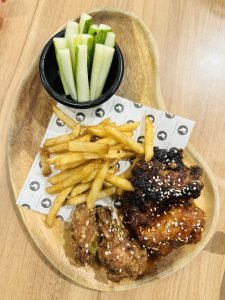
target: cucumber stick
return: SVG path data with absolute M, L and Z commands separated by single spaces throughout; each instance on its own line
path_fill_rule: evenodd
M 82 13 L 80 19 L 80 24 L 79 22 L 80 27 L 80 31 L 81 35 L 83 33 L 87 33 L 89 29 L 92 24 L 92 17 L 89 15 L 85 13 Z
M 59 74 L 63 87 L 64 92 L 66 96 L 70 94 L 69 91 L 68 86 L 67 86 L 65 78 L 62 67 L 62 63 L 58 54 L 58 50 L 61 49 L 65 49 L 67 46 L 67 39 L 65 38 L 55 38 L 54 37 L 53 42 L 55 49 L 56 58 L 59 69 Z
M 105 43 L 105 45 L 110 47 L 114 48 L 116 40 L 116 37 L 114 32 L 108 32 L 106 36 Z
M 66 83 L 68 87 L 71 97 L 73 100 L 77 100 L 77 97 L 75 85 L 73 74 L 71 58 L 70 57 L 70 53 L 69 49 L 59 49 L 58 52 L 59 57 L 62 64 L 62 67 L 65 78 Z
M 82 34 L 81 37 L 81 44 L 83 45 L 87 45 L 87 62 L 88 70 L 89 70 L 91 65 L 92 53 L 93 43 L 94 39 L 92 35 L 86 34 Z
M 102 45 L 104 48 L 103 52 L 104 52 L 103 60 L 102 65 L 97 91 L 97 97 L 99 97 L 101 95 L 105 85 L 105 83 L 107 79 L 112 62 L 115 49 L 107 46 Z
M 95 42 L 97 43 L 104 44 L 105 42 L 105 38 L 106 40 L 107 33 L 112 31 L 112 28 L 110 26 L 103 24 L 101 24 L 100 23 L 98 32 L 95 38 Z
M 93 36 L 97 35 L 97 34 L 99 30 L 98 25 L 94 24 L 92 24 L 89 29 L 88 31 L 88 35 L 89 34 Z
M 78 35 L 74 35 L 76 34 L 69 36 L 67 39 L 67 41 L 68 47 L 70 51 L 70 55 L 72 64 L 73 73 L 75 76 L 75 51 L 77 43 L 77 39 Z
M 77 93 L 78 101 L 82 102 L 84 101 L 88 101 L 90 100 L 89 89 L 88 73 L 87 62 L 87 45 L 78 45 L 76 48 L 76 75 L 75 77 L 76 81 Z
M 87 56 L 88 62 L 88 68 L 90 67 L 91 61 L 91 56 L 94 37 L 88 34 L 79 34 L 77 35 L 73 35 L 69 37 L 68 38 L 68 45 L 70 52 L 72 64 L 73 72 L 75 78 L 75 69 L 76 51 L 76 46 L 81 45 L 87 45 L 88 57 Z
M 102 64 L 103 62 L 104 53 L 103 49 L 100 44 L 96 44 L 95 47 L 93 62 L 91 74 L 90 87 L 90 100 L 94 100 L 98 97 L 96 96 L 97 94 L 98 84 L 100 76 Z
M 79 34 L 79 24 L 77 22 L 73 21 L 68 21 L 67 26 L 65 32 L 65 37 L 67 37 L 67 38 L 74 35 Z

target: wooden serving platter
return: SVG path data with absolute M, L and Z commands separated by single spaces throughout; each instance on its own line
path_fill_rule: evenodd
M 77 284 L 90 288 L 103 291 L 115 290 L 116 291 L 130 289 L 147 283 L 152 280 L 168 275 L 190 262 L 205 246 L 211 237 L 215 227 L 219 210 L 219 197 L 217 187 L 213 175 L 205 162 L 189 144 L 184 153 L 186 163 L 200 165 L 204 171 L 204 182 L 205 186 L 201 196 L 197 201 L 200 207 L 206 211 L 207 219 L 207 225 L 201 242 L 196 245 L 186 246 L 174 252 L 156 264 L 149 273 L 136 281 L 125 280 L 118 284 L 107 281 L 104 270 L 100 267 L 81 267 L 73 265 L 68 240 L 68 229 L 66 224 L 59 220 L 52 229 L 48 229 L 43 222 L 45 216 L 23 207 L 18 207 L 22 219 L 33 240 L 46 258 L 63 274 Z M 152 107 L 165 110 L 165 106 L 161 94 L 158 73 L 158 54 L 154 39 L 146 27 L 137 17 L 130 13 L 111 9 L 90 12 L 96 24 L 105 23 L 112 26 L 118 38 L 118 43 L 122 51 L 125 62 L 125 72 L 123 80 L 117 94 Z M 16 201 L 38 149 L 51 115 L 50 104 L 52 100 L 45 91 L 40 81 L 38 69 L 39 56 L 37 57 L 23 80 L 15 98 L 16 103 L 8 134 L 8 178 Z

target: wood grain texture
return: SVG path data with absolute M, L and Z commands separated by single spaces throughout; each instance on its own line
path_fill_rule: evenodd
M 45 225 L 41 214 L 30 211 L 23 207 L 18 208 L 23 220 L 31 236 L 41 251 L 55 267 L 71 280 L 84 286 L 98 290 L 108 291 L 113 290 L 117 291 L 133 288 L 171 273 L 185 265 L 203 249 L 214 231 L 218 216 L 219 204 L 219 196 L 214 178 L 205 161 L 189 146 L 185 152 L 186 161 L 190 164 L 198 164 L 204 169 L 204 181 L 205 187 L 201 196 L 197 202 L 206 211 L 207 219 L 206 229 L 201 242 L 193 246 L 183 247 L 161 261 L 151 273 L 136 281 L 124 281 L 117 285 L 107 281 L 101 269 L 75 267 L 65 249 L 68 242 L 65 238 L 68 233 L 63 222 L 57 220 L 57 226 L 50 230 Z M 154 39 L 143 23 L 134 15 L 121 10 L 102 9 L 90 13 L 93 17 L 93 22 L 99 24 L 109 24 L 114 30 L 117 36 L 117 40 L 123 53 L 125 64 L 125 72 L 123 80 L 117 94 L 151 106 L 155 108 L 164 109 L 164 103 L 162 99 L 158 74 L 158 51 Z M 9 169 L 9 180 L 12 186 L 15 198 L 17 198 L 38 149 L 51 115 L 51 99 L 47 94 L 40 81 L 38 70 L 38 56 L 34 63 L 28 71 L 15 98 L 16 105 L 9 130 L 8 165 Z M 133 43 L 133 48 L 127 47 L 127 43 Z
M 32 59 L 39 52 L 47 38 L 62 24 L 82 11 L 89 10 L 96 7 L 120 7 L 132 11 L 142 18 L 154 34 L 158 45 L 160 56 L 160 74 L 162 89 L 167 108 L 172 112 L 195 119 L 196 125 L 191 141 L 194 146 L 207 161 L 215 174 L 220 190 L 221 200 L 225 198 L 225 189 L 224 152 L 225 148 L 224 135 L 225 123 L 224 116 L 225 104 L 224 100 L 225 72 L 224 54 L 225 50 L 224 36 L 225 32 L 225 0 L 181 0 L 101 1 L 44 1 L 40 0 L 24 46 L 19 38 L 15 40 L 18 46 L 23 50 L 15 74 L 6 81 L 1 82 L 1 89 L 6 89 L 7 93 L 0 111 L 0 138 L 2 142 L 0 165 L 1 175 L 0 186 L 2 198 L 0 209 L 1 218 L 0 223 L 0 252 L 1 298 L 6 299 L 97 299 L 98 293 L 80 288 L 70 283 L 56 273 L 45 263 L 45 259 L 36 250 L 22 225 L 10 200 L 11 196 L 7 186 L 5 167 L 6 139 L 7 125 L 11 117 L 11 111 L 15 92 L 25 71 L 29 66 Z M 100 293 L 99 299 L 225 299 L 225 225 L 224 221 L 225 207 L 222 200 L 219 221 L 215 235 L 202 253 L 189 265 L 172 275 L 163 279 L 154 281 L 146 286 L 131 291 L 116 293 Z M 12 59 L 7 48 L 5 55 L 5 59 L 1 64 L 1 71 L 11 67 Z M 26 20 L 31 18 L 30 11 L 23 15 Z M 25 32 L 27 28 L 21 23 L 20 32 Z M 10 36 L 4 31 L 6 38 L 11 41 Z

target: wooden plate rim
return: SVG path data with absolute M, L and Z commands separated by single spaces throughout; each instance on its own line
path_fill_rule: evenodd
M 151 278 L 146 278 L 143 280 L 138 280 L 127 284 L 108 286 L 100 283 L 97 288 L 90 281 L 88 284 L 81 279 L 76 280 L 67 274 L 66 274 L 64 269 L 61 267 L 47 255 L 45 249 L 40 245 L 39 241 L 27 225 L 27 221 L 25 209 L 22 207 L 18 207 L 14 201 L 14 205 L 18 208 L 21 217 L 30 235 L 35 243 L 42 253 L 54 267 L 74 283 L 84 287 L 100 291 L 122 291 L 134 288 L 148 283 L 160 277 L 161 278 L 173 273 L 183 267 L 193 259 L 196 257 L 209 241 L 215 230 L 219 214 L 220 201 L 218 189 L 214 176 L 208 165 L 194 148 L 190 144 L 186 147 L 185 152 L 189 152 L 194 159 L 203 167 L 205 173 L 210 180 L 211 187 L 215 198 L 214 212 L 211 226 L 206 237 L 205 237 L 204 241 L 195 248 L 188 257 L 188 262 L 184 259 L 169 272 L 167 270 L 163 273 L 157 274 Z M 96 9 L 89 12 L 91 14 L 95 14 L 100 12 L 119 13 L 131 17 L 143 30 L 147 38 L 146 41 L 151 47 L 153 49 L 153 53 L 155 57 L 156 75 L 156 91 L 157 99 L 160 109 L 166 110 L 160 87 L 159 73 L 159 60 L 158 52 L 155 40 L 151 33 L 143 21 L 138 18 L 134 13 L 128 12 L 122 9 L 108 8 L 101 9 Z M 13 116 L 18 103 L 21 91 L 22 91 L 31 73 L 37 68 L 39 60 L 39 55 L 32 63 L 18 89 L 12 112 L 12 116 Z M 11 178 L 11 174 L 13 170 L 11 170 L 9 160 L 11 156 L 7 155 L 7 162 L 6 166 L 8 183 L 12 190 L 14 198 L 17 199 L 18 193 Z M 8 128 L 8 134 L 7 153 L 10 153 L 10 149 L 9 144 L 14 117 L 13 117 Z M 57 32 L 61 30 L 65 25 L 58 29 Z

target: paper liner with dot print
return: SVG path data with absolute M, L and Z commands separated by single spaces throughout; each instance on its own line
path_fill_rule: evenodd
M 60 272 L 73 281 L 85 287 L 103 291 L 117 291 L 131 289 L 167 275 L 179 269 L 191 261 L 205 246 L 214 232 L 219 210 L 219 196 L 214 177 L 207 165 L 198 153 L 189 145 L 184 152 L 184 159 L 187 164 L 197 164 L 204 169 L 204 188 L 201 196 L 197 201 L 198 205 L 205 210 L 207 217 L 206 229 L 200 242 L 195 245 L 185 246 L 159 261 L 147 274 L 135 281 L 124 280 L 117 284 L 107 281 L 104 271 L 101 267 L 81 267 L 74 265 L 68 245 L 68 237 L 67 225 L 61 221 L 59 216 L 55 226 L 50 230 L 44 225 L 44 215 L 27 209 L 26 205 L 18 207 L 22 219 L 35 243 L 43 254 Z M 135 15 L 122 11 L 109 9 L 91 12 L 95 24 L 105 23 L 111 25 L 118 38 L 118 42 L 123 53 L 126 67 L 123 80 L 117 95 L 166 111 L 161 94 L 158 73 L 158 55 L 154 40 L 145 25 Z M 8 178 L 15 198 L 17 198 L 25 180 L 34 158 L 39 148 L 40 142 L 44 134 L 51 115 L 50 105 L 52 100 L 43 88 L 39 78 L 38 69 L 38 57 L 21 83 L 21 87 L 15 97 L 15 109 L 9 131 L 8 158 Z M 103 112 L 98 113 L 100 122 Z M 180 132 L 185 133 L 185 129 L 180 127 Z M 141 104 L 134 104 L 138 110 Z M 33 189 L 38 185 L 32 184 Z

